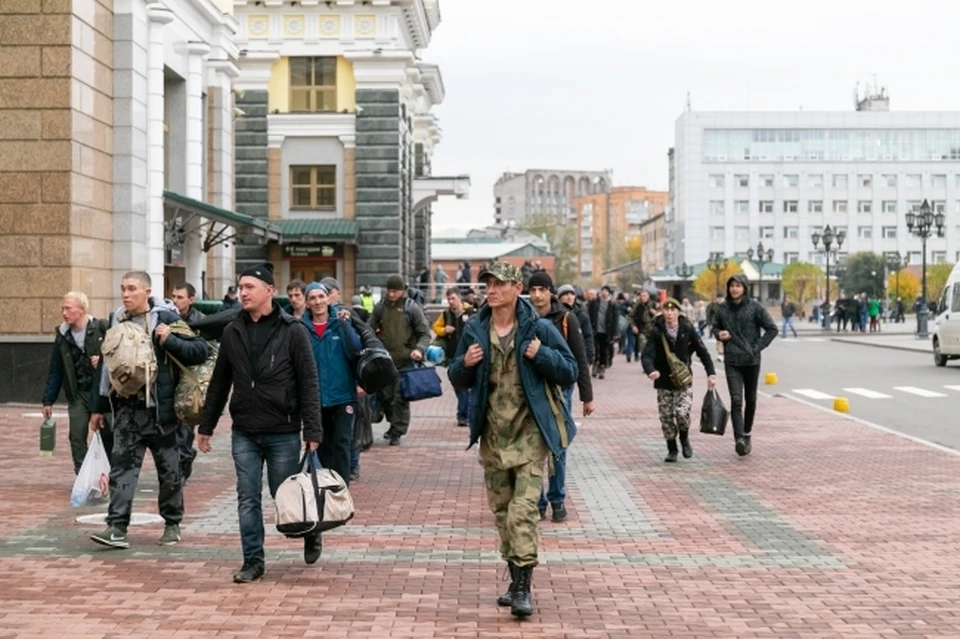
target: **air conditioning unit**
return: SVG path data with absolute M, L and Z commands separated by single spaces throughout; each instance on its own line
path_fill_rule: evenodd
M 791 156 L 786 156 L 782 159 L 784 159 L 784 161 L 793 161 L 795 157 Z
M 851 161 L 851 156 L 847 155 L 843 155 L 841 158 L 842 161 Z
M 893 156 L 891 155 L 884 155 L 883 158 L 884 161 L 891 161 L 893 160 Z
M 819 159 L 818 155 L 816 154 L 809 154 L 808 156 L 808 160 L 813 160 L 815 161 Z
M 717 159 L 718 161 L 723 162 L 727 161 L 727 157 L 725 156 L 718 156 Z

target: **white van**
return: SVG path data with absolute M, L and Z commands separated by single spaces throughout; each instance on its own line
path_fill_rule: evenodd
M 948 360 L 960 358 L 960 264 L 957 264 L 951 273 L 937 305 L 936 309 L 931 309 L 935 322 L 933 333 L 933 349 L 935 365 L 941 367 L 945 366 Z

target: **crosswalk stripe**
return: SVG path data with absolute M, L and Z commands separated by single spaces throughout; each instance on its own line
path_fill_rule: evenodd
M 960 385 L 945 385 L 944 388 L 951 390 L 958 391 L 960 391 Z
M 818 400 L 825 400 L 834 399 L 834 396 L 818 391 L 814 389 L 795 389 L 791 392 L 813 399 Z
M 893 396 L 864 388 L 858 388 L 843 388 L 844 391 L 872 399 L 884 399 L 891 398 Z
M 928 398 L 943 397 L 947 397 L 946 394 L 921 388 L 909 386 L 893 387 L 896 390 Z

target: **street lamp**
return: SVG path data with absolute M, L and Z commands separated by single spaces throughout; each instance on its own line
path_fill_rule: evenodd
M 774 250 L 772 249 L 764 250 L 762 241 L 758 243 L 756 252 L 751 248 L 747 250 L 747 257 L 751 262 L 755 262 L 758 267 L 759 276 L 758 289 L 758 294 L 761 304 L 763 303 L 762 278 L 763 276 L 763 265 L 773 262 Z M 756 253 L 756 260 L 754 258 Z
M 845 232 L 842 230 L 835 234 L 833 230 L 828 224 L 824 229 L 822 234 L 815 231 L 811 236 L 811 240 L 815 251 L 824 253 L 826 260 L 826 293 L 825 297 L 828 311 L 829 310 L 830 294 L 830 259 L 834 244 L 836 245 L 836 250 L 839 251 L 845 239 Z M 824 323 L 824 330 L 828 332 L 831 330 L 831 325 L 830 318 L 825 312 Z M 822 250 L 820 247 L 822 241 Z
M 943 229 L 946 218 L 942 212 L 934 213 L 928 202 L 925 198 L 917 213 L 910 211 L 906 214 L 906 220 L 908 232 L 921 239 L 922 245 L 922 296 L 917 315 L 917 328 L 918 338 L 925 339 L 929 336 L 927 328 L 929 311 L 927 300 L 927 282 L 926 277 L 927 239 L 932 236 L 943 237 Z
M 679 267 L 677 267 L 676 272 L 677 277 L 681 279 L 681 295 L 679 296 L 683 297 L 684 289 L 684 284 L 687 280 L 693 273 L 693 269 L 685 262 Z
M 716 291 L 716 297 L 720 297 L 720 282 L 721 274 L 725 271 L 728 266 L 729 262 L 727 258 L 723 257 L 721 253 L 717 252 L 711 254 L 707 261 L 707 268 L 713 272 L 715 277 L 716 283 L 715 289 Z

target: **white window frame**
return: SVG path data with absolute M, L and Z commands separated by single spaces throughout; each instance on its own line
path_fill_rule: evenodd
M 799 204 L 798 200 L 783 200 L 783 212 L 789 214 L 794 214 L 798 212 L 799 208 Z
M 711 188 L 725 188 L 725 174 L 710 174 L 709 177 L 709 184 Z
M 872 234 L 873 226 L 858 226 L 858 238 L 863 239 L 872 239 Z
M 896 188 L 898 183 L 898 178 L 897 174 L 884 174 L 884 179 L 886 186 L 890 188 Z
M 710 229 L 710 240 L 721 240 L 725 239 L 725 227 L 721 226 L 711 226 Z
M 797 239 L 799 236 L 799 226 L 783 226 L 783 239 Z
M 766 175 L 760 175 L 759 177 L 761 181 L 761 186 L 767 188 L 775 188 L 775 176 L 771 174 Z
M 835 214 L 847 214 L 849 210 L 847 200 L 834 200 L 832 203 L 832 212 Z
M 810 174 L 807 176 L 808 184 L 808 188 L 823 188 L 823 174 Z
M 857 200 L 857 213 L 872 214 L 872 200 Z
M 898 230 L 896 226 L 883 226 L 881 230 L 881 235 L 883 239 L 896 239 Z
M 858 184 L 861 188 L 872 188 L 873 175 L 868 174 L 858 174 L 857 178 Z
M 808 203 L 808 213 L 819 214 L 823 212 L 823 200 L 809 200 Z
M 799 174 L 783 174 L 783 188 L 799 188 Z
M 764 214 L 773 214 L 774 202 L 771 200 L 760 200 L 758 207 L 759 213 Z M 766 207 L 763 205 L 768 205 Z
M 760 239 L 774 239 L 775 227 L 771 226 L 761 226 L 760 229 Z
M 832 187 L 836 189 L 845 189 L 849 188 L 849 179 L 847 174 L 834 174 L 831 181 Z M 838 183 L 842 181 L 842 185 Z
M 750 239 L 750 226 L 738 226 L 734 228 L 734 234 L 735 240 L 744 241 L 744 240 L 749 241 Z
M 881 202 L 881 212 L 888 214 L 897 214 L 897 200 L 885 200 Z M 890 203 L 893 207 L 889 207 Z
M 735 182 L 737 187 L 742 188 L 749 188 L 749 174 L 739 174 L 734 176 Z
M 734 214 L 749 214 L 749 200 L 734 200 Z M 738 205 L 743 205 L 741 211 L 741 206 Z

